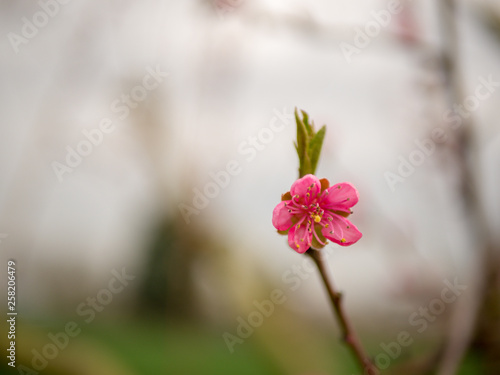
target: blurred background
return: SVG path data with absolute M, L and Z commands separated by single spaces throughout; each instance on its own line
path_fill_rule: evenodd
M 294 108 L 306 110 L 317 125 L 328 127 L 317 174 L 334 182 L 351 181 L 361 193 L 352 220 L 365 236 L 350 249 L 329 244 L 332 273 L 358 334 L 379 367 L 387 374 L 500 374 L 499 194 L 500 136 L 500 4 L 496 1 L 354 1 L 301 0 L 81 1 L 44 0 L 1 2 L 0 91 L 2 122 L 0 133 L 0 246 L 2 298 L 7 313 L 7 260 L 15 259 L 17 297 L 16 374 L 73 375 L 211 374 L 292 375 L 363 374 L 340 341 L 339 332 L 317 272 L 276 233 L 271 223 L 272 210 L 297 177 L 298 162 L 293 145 L 295 137 Z M 282 298 L 263 314 L 262 308 L 277 289 Z M 2 318 L 0 341 L 8 349 L 8 323 Z M 410 345 L 397 344 L 401 333 L 409 337 Z M 9 373 L 8 360 L 3 356 L 1 373 Z

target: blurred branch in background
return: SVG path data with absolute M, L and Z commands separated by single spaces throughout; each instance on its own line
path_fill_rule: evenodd
M 473 343 L 473 349 L 482 352 L 486 355 L 486 370 L 488 375 L 496 374 L 500 373 L 500 245 L 496 236 L 496 242 L 492 234 L 495 229 L 491 227 L 488 238 L 489 242 L 486 255 L 483 261 L 484 267 L 485 293 L 476 327 Z M 489 30 L 496 40 L 500 51 L 500 4 L 498 3 L 484 3 L 481 13 L 483 23 L 487 30 Z M 488 206 L 487 202 L 482 202 L 482 207 Z
M 472 299 L 464 309 L 457 309 L 451 321 L 447 340 L 439 366 L 438 375 L 451 375 L 456 374 L 464 356 L 473 341 L 482 346 L 485 354 L 485 368 L 488 375 L 500 374 L 500 334 L 498 318 L 498 306 L 500 295 L 500 268 L 498 246 L 494 242 L 489 222 L 483 208 L 484 203 L 481 199 L 482 180 L 480 164 L 481 146 L 476 139 L 477 127 L 473 113 L 462 118 L 463 123 L 456 133 L 457 145 L 455 156 L 461 175 L 459 190 L 463 200 L 463 214 L 468 222 L 473 242 L 478 245 L 470 251 L 479 259 L 479 270 L 475 278 L 476 284 L 468 286 Z M 442 69 L 445 79 L 445 86 L 450 108 L 457 103 L 464 103 L 465 99 L 460 41 L 457 20 L 459 16 L 459 6 L 456 0 L 439 1 L 439 12 L 443 34 Z

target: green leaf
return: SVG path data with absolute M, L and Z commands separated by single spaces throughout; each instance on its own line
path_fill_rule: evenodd
M 296 108 L 295 110 L 295 115 L 297 126 L 297 141 L 296 145 L 297 151 L 299 155 L 299 158 L 302 158 L 306 152 L 307 146 L 309 142 L 308 141 L 308 135 L 307 130 L 304 124 L 301 119 L 300 119 Z
M 303 116 L 303 122 L 304 124 L 309 138 L 312 138 L 314 135 L 314 129 L 309 123 L 309 118 L 307 112 L 306 112 L 303 110 L 301 110 L 301 112 Z
M 324 125 L 315 135 L 312 139 L 309 144 L 310 166 L 311 172 L 308 173 L 314 174 L 318 163 L 321 152 L 323 142 L 326 131 L 326 125 Z
M 324 126 L 316 133 L 315 131 L 314 122 L 309 123 L 310 119 L 306 111 L 301 110 L 302 118 L 300 118 L 297 108 L 295 108 L 295 117 L 297 125 L 297 139 L 295 146 L 299 159 L 299 177 L 302 177 L 307 174 L 314 174 L 318 163 L 326 130 L 326 126 Z
M 300 161 L 299 173 L 299 177 L 302 177 L 308 174 L 312 174 L 314 173 L 312 170 L 311 165 L 311 161 L 309 155 L 309 153 L 306 153 L 302 159 Z
M 300 118 L 298 114 L 297 108 L 295 108 L 295 115 L 297 126 L 297 138 L 296 149 L 298 154 L 299 160 L 299 173 L 302 177 L 302 173 L 307 166 L 308 154 L 308 147 L 309 141 L 308 132 L 306 127 L 303 122 Z

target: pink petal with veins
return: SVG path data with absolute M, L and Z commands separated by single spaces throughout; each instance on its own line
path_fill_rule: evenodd
M 354 186 L 349 183 L 345 182 L 343 183 L 339 183 L 334 185 L 328 189 L 328 195 L 323 199 L 322 206 L 329 209 L 334 210 L 338 209 L 344 211 L 349 212 L 349 208 L 353 207 L 359 200 L 358 192 Z
M 273 211 L 272 221 L 275 228 L 280 231 L 285 231 L 289 229 L 293 224 L 292 220 L 293 214 L 289 212 L 289 210 L 285 205 L 290 201 L 282 201 L 277 205 Z
M 329 223 L 328 227 L 322 229 L 322 233 L 324 237 L 342 246 L 347 246 L 351 245 L 355 243 L 362 237 L 362 233 L 358 230 L 356 226 L 347 219 L 341 216 L 333 214 L 332 219 Z
M 301 254 L 304 253 L 308 250 L 311 245 L 312 238 L 312 234 L 307 230 L 306 225 L 301 224 L 299 228 L 297 228 L 297 225 L 291 228 L 288 234 L 288 242 L 291 248 Z

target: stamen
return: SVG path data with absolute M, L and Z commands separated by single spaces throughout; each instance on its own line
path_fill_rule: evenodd
M 343 237 L 341 240 L 342 243 L 345 243 L 346 241 L 345 237 L 344 239 Z
M 316 231 L 314 231 L 314 235 L 318 242 L 322 245 L 326 245 L 326 243 L 321 240 L 320 239 Z
M 292 197 L 292 202 L 299 206 L 300 206 L 300 204 L 297 200 L 299 199 L 299 195 L 296 195 Z
M 305 216 L 303 216 L 298 222 L 296 225 L 297 225 L 297 227 L 298 229 L 303 222 L 304 222 L 305 218 Z
M 288 212 L 294 215 L 301 214 L 305 213 L 304 212 L 298 208 L 292 206 L 292 208 L 287 210 L 289 211 Z

